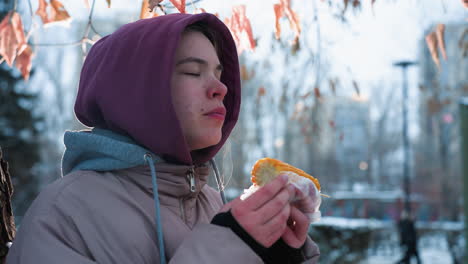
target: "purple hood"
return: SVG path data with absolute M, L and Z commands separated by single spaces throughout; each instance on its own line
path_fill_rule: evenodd
M 185 164 L 200 164 L 212 159 L 225 142 L 238 119 L 241 97 L 238 57 L 235 44 L 228 28 L 215 15 L 205 13 L 196 15 L 184 14 L 174 14 L 141 20 L 123 26 L 114 33 L 99 40 L 91 49 L 82 69 L 75 107 L 76 117 L 86 126 L 110 130 L 130 137 L 139 144 L 165 159 Z M 204 149 L 194 151 L 191 153 L 185 140 L 172 103 L 171 96 L 170 81 L 175 51 L 182 32 L 186 26 L 198 21 L 203 21 L 210 25 L 220 36 L 220 60 L 224 69 L 220 80 L 228 87 L 228 92 L 224 99 L 224 104 L 227 110 L 226 118 L 222 130 L 222 139 L 218 144 Z

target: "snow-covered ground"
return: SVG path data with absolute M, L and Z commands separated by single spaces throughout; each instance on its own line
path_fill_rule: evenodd
M 392 221 L 385 221 L 365 219 L 352 219 L 337 217 L 324 217 L 318 222 L 313 224 L 312 227 L 322 225 L 333 226 L 339 229 L 346 229 L 348 230 L 368 228 L 378 231 L 380 235 L 377 237 L 374 236 L 367 254 L 367 259 L 358 264 L 394 264 L 401 259 L 404 253 L 399 247 L 397 231 L 395 225 Z M 416 225 L 420 233 L 418 244 L 419 253 L 423 264 L 453 264 L 452 259 L 449 251 L 445 232 L 463 231 L 463 224 L 459 222 L 431 222 L 433 223 L 418 222 Z M 464 243 L 458 239 L 457 245 L 460 246 Z M 330 264 L 322 261 L 321 264 Z M 413 263 L 416 263 L 416 259 L 413 259 Z
M 420 251 L 421 260 L 423 264 L 451 264 L 452 262 L 449 252 L 445 249 L 429 248 L 421 248 Z M 395 264 L 403 256 L 399 253 L 398 255 L 392 256 L 385 255 L 371 256 L 365 261 L 359 264 Z M 416 263 L 416 261 L 413 257 L 413 263 Z

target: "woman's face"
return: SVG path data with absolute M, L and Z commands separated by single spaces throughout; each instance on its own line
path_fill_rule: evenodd
M 176 50 L 174 67 L 171 80 L 172 98 L 172 102 L 186 141 L 191 150 L 202 149 L 217 144 L 221 139 L 222 134 L 221 130 L 223 125 L 226 114 L 226 110 L 223 104 L 223 99 L 227 92 L 227 88 L 220 80 L 222 68 L 214 47 L 209 40 L 209 39 L 199 32 L 190 31 L 182 34 L 181 39 Z

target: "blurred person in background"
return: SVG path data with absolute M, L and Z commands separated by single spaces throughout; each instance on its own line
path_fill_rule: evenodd
M 406 210 L 403 210 L 400 219 L 398 223 L 398 229 L 400 237 L 400 244 L 405 252 L 403 257 L 397 264 L 410 264 L 413 257 L 417 258 L 416 259 L 418 264 L 421 264 L 420 256 L 419 255 L 417 245 L 417 234 L 413 218 L 410 216 Z

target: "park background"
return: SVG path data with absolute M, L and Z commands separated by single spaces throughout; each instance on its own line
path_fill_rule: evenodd
M 310 235 L 318 242 L 322 252 L 321 263 L 394 263 L 402 256 L 396 224 L 406 203 L 410 208 L 419 233 L 419 247 L 424 263 L 461 263 L 464 252 L 464 206 L 462 141 L 461 133 L 463 98 L 468 92 L 468 9 L 462 0 L 274 0 L 240 1 L 192 0 L 185 3 L 185 13 L 212 12 L 228 24 L 238 40 L 243 88 L 241 116 L 231 138 L 217 157 L 225 183 L 228 198 L 234 198 L 250 185 L 250 168 L 256 160 L 266 156 L 281 159 L 308 172 L 320 180 L 323 192 L 332 197 L 323 199 L 321 220 L 310 227 Z M 173 3 L 186 2 L 163 0 L 151 13 L 143 1 L 108 0 L 63 0 L 58 8 L 58 0 L 0 0 L 0 19 L 8 17 L 13 9 L 22 19 L 27 46 L 22 55 L 18 51 L 16 64 L 8 65 L 10 58 L 4 57 L 0 66 L 0 143 L 4 158 L 8 161 L 14 186 L 13 207 L 16 223 L 20 227 L 22 216 L 41 189 L 61 176 L 60 160 L 64 150 L 63 131 L 85 129 L 75 118 L 73 110 L 81 66 L 92 44 L 100 38 L 111 33 L 120 26 L 145 17 L 181 12 Z M 50 5 L 44 14 L 37 11 L 41 2 Z M 281 16 L 275 15 L 275 6 L 283 11 Z M 407 127 L 406 145 L 403 126 Z

